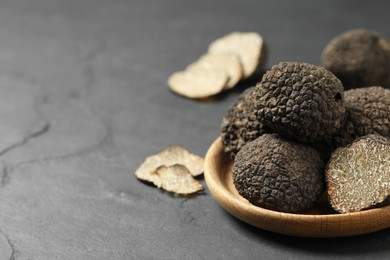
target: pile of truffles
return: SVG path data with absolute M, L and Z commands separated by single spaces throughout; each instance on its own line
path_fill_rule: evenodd
M 304 212 L 312 207 L 325 190 L 330 204 L 335 211 L 342 213 L 354 212 L 386 204 L 390 201 L 390 89 L 369 84 L 373 83 L 385 86 L 389 82 L 390 70 L 390 58 L 385 61 L 374 59 L 382 55 L 381 51 L 389 51 L 388 42 L 375 33 L 364 30 L 355 30 L 335 38 L 325 49 L 323 55 L 324 67 L 306 63 L 292 62 L 282 62 L 274 66 L 264 74 L 261 81 L 241 94 L 224 116 L 221 127 L 221 137 L 225 152 L 229 153 L 234 162 L 233 169 L 233 182 L 238 192 L 251 203 L 257 206 L 272 210 L 295 213 Z M 386 76 L 379 71 L 371 73 L 380 67 L 387 70 Z M 343 84 L 347 84 L 349 90 L 344 92 Z M 373 49 L 377 52 L 366 51 Z

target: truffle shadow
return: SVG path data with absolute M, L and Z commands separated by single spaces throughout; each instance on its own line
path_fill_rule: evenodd
M 301 252 L 304 254 L 308 254 L 322 256 L 330 256 L 343 257 L 347 256 L 360 257 L 364 257 L 366 253 L 371 255 L 374 251 L 379 255 L 385 256 L 390 254 L 390 229 L 383 230 L 368 234 L 350 237 L 330 238 L 310 238 L 289 236 L 275 233 L 260 229 L 238 220 L 226 212 L 225 211 L 226 216 L 231 219 L 229 222 L 233 223 L 238 231 L 243 232 L 250 236 L 254 240 L 261 243 L 267 242 L 270 245 L 292 251 Z

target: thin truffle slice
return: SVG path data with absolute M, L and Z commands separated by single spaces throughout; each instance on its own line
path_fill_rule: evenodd
M 233 159 L 235 156 L 242 147 L 249 142 L 254 140 L 261 135 L 267 131 L 261 121 L 257 119 L 254 111 L 250 103 L 250 96 L 254 90 L 254 86 L 245 90 L 237 99 L 227 112 L 222 121 L 221 128 L 221 136 L 224 146 L 224 151 L 229 153 Z
M 344 121 L 345 113 L 343 86 L 341 82 L 332 73 L 321 67 L 307 63 L 289 62 L 281 62 L 270 69 L 263 77 L 261 82 L 257 84 L 254 92 L 252 96 L 253 100 L 252 102 L 257 118 L 263 122 L 270 130 L 282 136 L 306 143 L 311 143 L 320 142 L 326 140 L 340 129 Z
M 170 166 L 160 166 L 152 173 L 156 175 L 152 183 L 159 188 L 161 188 L 169 192 L 173 192 L 177 194 L 186 195 L 192 194 L 197 192 L 203 190 L 203 186 L 196 180 L 192 176 L 189 170 L 184 165 L 177 164 Z
M 229 77 L 226 71 L 221 69 L 210 68 L 200 67 L 192 67 L 194 68 L 189 68 L 184 71 L 173 73 L 168 79 L 168 84 L 171 90 L 176 93 L 187 98 L 198 99 L 209 98 L 207 97 L 213 96 L 221 92 L 225 87 L 229 79 Z
M 390 89 L 386 89 L 378 86 L 369 87 L 349 90 L 344 92 L 346 111 L 346 120 L 344 125 L 334 137 L 334 147 L 344 146 L 353 142 L 356 138 L 371 134 L 375 134 L 390 138 Z
M 210 44 L 208 51 L 210 53 L 233 53 L 238 55 L 240 59 L 243 70 L 243 77 L 247 78 L 253 75 L 264 63 L 266 56 L 266 50 L 264 42 L 262 37 L 258 33 L 252 32 L 233 32 L 221 38 L 216 40 Z
M 147 157 L 137 170 L 135 172 L 136 177 L 141 180 L 149 182 L 154 182 L 156 175 L 152 173 L 160 166 L 171 166 L 175 164 L 179 164 L 183 165 L 188 168 L 192 176 L 198 176 L 202 174 L 204 170 L 204 162 L 203 158 L 193 154 L 184 148 L 180 146 L 171 146 L 154 155 Z
M 301 212 L 310 208 L 318 198 L 323 190 L 324 186 L 323 172 L 325 165 L 314 148 L 292 141 L 282 138 L 275 134 L 265 134 L 244 146 L 237 154 L 233 167 L 233 181 L 238 193 L 254 205 L 273 210 L 285 212 Z
M 217 70 L 221 70 L 226 72 L 229 78 L 226 84 L 225 89 L 230 89 L 234 87 L 241 80 L 243 72 L 241 66 L 240 60 L 237 54 L 231 53 L 208 53 L 203 55 L 199 60 L 189 65 L 187 69 L 190 70 L 193 68 L 198 67 L 203 68 L 210 71 Z
M 390 195 L 390 141 L 383 137 L 372 135 L 368 135 L 357 140 L 347 147 L 337 149 L 333 152 L 330 160 L 327 166 L 326 174 L 327 190 L 331 206 L 337 211 L 341 213 L 355 212 L 363 210 L 385 202 Z
M 345 89 L 368 86 L 381 85 L 390 85 L 390 42 L 377 32 L 364 29 L 356 29 L 345 32 L 331 40 L 324 50 L 322 56 L 322 62 L 323 66 L 332 72 L 343 82 Z

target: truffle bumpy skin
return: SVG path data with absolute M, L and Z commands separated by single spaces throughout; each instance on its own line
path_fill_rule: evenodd
M 266 132 L 265 131 L 263 124 L 257 119 L 253 110 L 250 104 L 250 95 L 254 92 L 254 87 L 251 87 L 243 92 L 229 109 L 224 117 L 222 121 L 221 128 L 221 136 L 224 146 L 225 152 L 229 152 L 233 160 L 237 153 L 244 145 Z
M 303 211 L 310 208 L 315 202 L 323 190 L 324 186 L 324 178 L 323 173 L 325 165 L 315 150 L 308 146 L 284 139 L 275 134 L 265 134 L 244 146 L 238 153 L 235 160 L 233 168 L 233 178 L 234 184 L 239 194 L 255 205 L 272 210 L 295 213 Z
M 345 89 L 367 86 L 380 85 L 390 85 L 390 43 L 382 36 L 375 32 L 363 29 L 356 29 L 344 33 L 331 40 L 324 50 L 322 56 L 322 63 L 324 67 L 332 72 L 343 82 Z
M 339 132 L 334 137 L 334 147 L 344 146 L 352 143 L 356 138 L 371 134 L 375 134 L 390 138 L 390 89 L 386 89 L 378 86 L 369 87 L 349 90 L 345 92 L 345 103 L 347 111 L 346 114 L 346 122 Z
M 263 77 L 261 82 L 257 84 L 253 95 L 253 99 L 252 103 L 258 120 L 262 120 L 267 127 L 272 131 L 286 137 L 305 143 L 313 143 L 326 140 L 340 129 L 344 120 L 345 115 L 344 96 L 342 83 L 332 73 L 321 67 L 306 63 L 288 62 L 283 62 L 272 67 Z

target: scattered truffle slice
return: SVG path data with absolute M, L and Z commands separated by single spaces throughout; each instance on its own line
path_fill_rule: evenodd
M 349 90 L 344 92 L 346 111 L 346 121 L 344 125 L 334 138 L 335 147 L 344 146 L 353 142 L 356 138 L 371 134 L 378 134 L 390 138 L 390 89 L 386 89 L 378 86 L 369 87 Z
M 299 143 L 282 138 L 274 134 L 264 134 L 255 140 L 247 144 L 237 153 L 233 167 L 233 181 L 238 193 L 254 205 L 273 210 L 285 212 L 300 212 L 310 208 L 318 198 L 323 190 L 324 186 L 324 182 L 323 173 L 325 164 L 314 149 Z
M 346 89 L 366 86 L 383 85 L 390 85 L 390 43 L 381 35 L 372 31 L 364 29 L 355 29 L 344 33 L 331 40 L 324 50 L 322 56 L 322 62 L 323 66 L 335 74 L 343 83 Z
M 253 109 L 250 103 L 250 96 L 254 90 L 254 86 L 245 90 L 237 99 L 227 112 L 222 121 L 221 128 L 221 136 L 224 146 L 224 150 L 230 154 L 233 159 L 237 153 L 243 146 L 249 142 L 254 140 L 261 135 L 266 132 L 265 128 L 261 122 L 257 119 Z
M 147 157 L 144 161 L 136 171 L 135 174 L 137 178 L 141 180 L 150 182 L 154 182 L 157 177 L 159 177 L 152 173 L 159 167 L 162 166 L 171 166 L 175 164 L 179 164 L 184 165 L 188 169 L 192 176 L 198 176 L 202 174 L 204 170 L 204 162 L 203 158 L 193 154 L 184 148 L 180 146 L 170 146 L 163 150 L 157 154 Z
M 290 62 L 282 62 L 272 67 L 272 68 L 264 74 L 261 82 L 257 84 L 252 96 L 253 100 L 252 103 L 258 119 L 262 121 L 270 130 L 282 136 L 306 143 L 314 143 L 326 140 L 340 129 L 344 120 L 345 114 L 344 96 L 342 83 L 332 73 L 321 67 L 306 63 Z
M 234 32 L 212 42 L 209 47 L 208 52 L 213 53 L 224 53 L 228 52 L 237 54 L 239 56 L 243 70 L 243 75 L 245 79 L 253 75 L 263 64 L 265 60 L 266 55 L 266 51 L 264 42 L 262 37 L 258 33 L 252 32 Z
M 199 60 L 188 66 L 188 69 L 191 69 L 195 67 L 200 67 L 205 69 L 209 71 L 217 70 L 221 70 L 226 72 L 229 78 L 229 79 L 226 83 L 225 89 L 230 89 L 234 87 L 239 82 L 242 77 L 242 70 L 239 58 L 236 54 L 230 53 L 209 53 L 202 56 Z
M 385 201 L 390 195 L 390 141 L 386 138 L 373 135 L 369 135 L 356 140 L 348 147 L 336 149 L 333 153 L 330 160 L 327 165 L 326 178 L 329 200 L 333 208 L 340 213 L 354 212 L 369 208 Z
M 196 180 L 192 176 L 189 170 L 183 165 L 177 164 L 170 166 L 160 166 L 152 173 L 156 175 L 152 183 L 159 188 L 161 188 L 169 192 L 173 192 L 177 194 L 186 195 L 195 193 L 199 191 L 203 190 L 203 186 Z
M 221 92 L 225 87 L 229 79 L 229 77 L 225 70 L 217 69 L 207 69 L 204 67 L 192 67 L 194 68 L 189 68 L 184 71 L 174 73 L 170 76 L 168 80 L 168 84 L 171 90 L 176 93 L 185 97 L 189 98 L 198 99 L 207 98 L 211 96 L 215 95 Z

